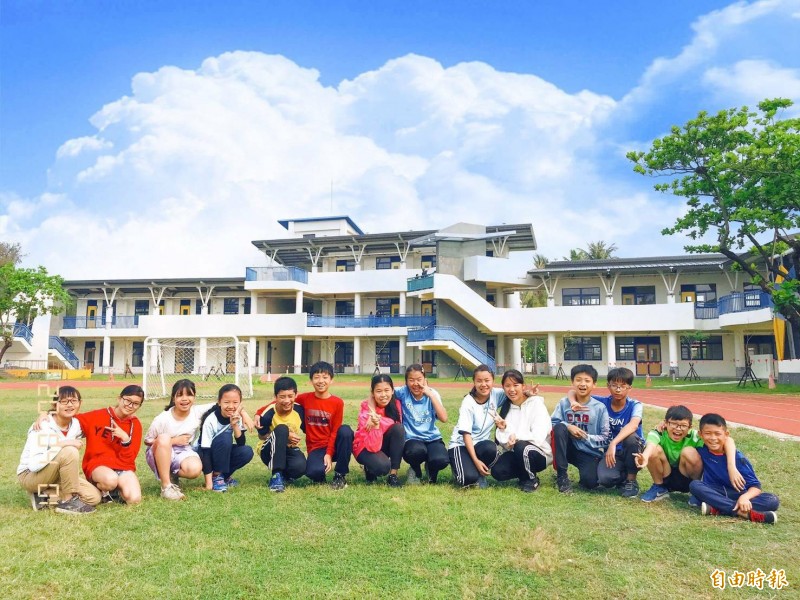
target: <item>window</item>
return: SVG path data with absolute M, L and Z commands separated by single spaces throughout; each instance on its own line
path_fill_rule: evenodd
M 245 298 L 244 301 L 243 313 L 246 314 L 251 314 L 251 298 Z
M 710 336 L 709 338 L 701 340 L 689 340 L 685 338 L 681 338 L 681 360 L 723 360 L 722 336 Z
M 224 306 L 223 313 L 227 315 L 239 314 L 239 298 L 224 298 Z
M 589 288 L 564 288 L 562 291 L 562 306 L 568 306 L 591 305 L 600 305 L 600 287 L 591 287 Z
M 135 302 L 134 315 L 139 316 L 145 316 L 149 314 L 149 300 L 136 300 Z
M 180 299 L 179 315 L 190 315 L 191 307 L 191 303 L 190 299 Z
M 131 367 L 140 367 L 144 366 L 144 342 L 133 342 L 133 344 L 131 347 Z
M 378 257 L 376 260 L 376 270 L 398 269 L 400 265 L 400 261 L 399 257 Z
M 770 355 L 777 359 L 774 339 L 774 335 L 751 335 L 745 336 L 746 350 L 750 355 Z
M 338 342 L 335 347 L 334 358 L 334 363 L 335 371 L 340 373 L 344 372 L 344 367 L 350 367 L 354 365 L 354 346 L 353 342 Z
M 101 341 L 99 347 L 98 365 L 101 367 L 105 366 L 103 357 L 104 351 L 104 343 L 105 342 Z M 109 367 L 114 364 L 114 341 L 111 341 L 109 351 L 110 349 Z
M 336 271 L 338 272 L 355 271 L 355 261 L 346 259 L 341 259 L 336 261 Z
M 340 300 L 336 301 L 335 310 L 335 316 L 354 316 L 354 301 L 348 300 Z
M 578 361 L 595 361 L 602 360 L 601 337 L 574 337 L 565 339 L 565 346 L 564 359 Z
M 630 287 L 622 287 L 622 305 L 642 305 L 655 304 L 655 286 L 632 286 Z
M 685 284 L 681 286 L 681 302 L 716 302 L 717 298 L 716 289 L 716 284 Z
M 422 269 L 431 269 L 436 267 L 436 255 L 434 254 L 432 255 L 422 255 L 421 260 L 421 265 L 420 265 Z
M 197 315 L 202 314 L 202 305 L 203 307 L 202 301 L 198 299 L 195 303 L 195 310 Z
M 399 298 L 378 298 L 376 301 L 376 316 L 383 317 L 394 316 L 396 311 L 399 311 Z
M 616 339 L 616 356 L 618 361 L 635 361 L 635 347 L 634 338 L 630 337 L 620 337 Z
M 759 285 L 750 283 L 752 284 L 745 284 L 743 288 L 744 294 L 744 303 L 745 307 L 761 307 L 761 289 Z

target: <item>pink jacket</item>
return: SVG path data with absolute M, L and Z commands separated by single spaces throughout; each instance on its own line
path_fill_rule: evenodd
M 385 408 L 375 406 L 375 411 L 380 417 L 380 423 L 378 428 L 367 430 L 366 425 L 369 419 L 371 413 L 368 400 L 364 400 L 361 405 L 360 412 L 359 412 L 357 429 L 354 435 L 353 448 L 353 454 L 356 458 L 364 449 L 371 452 L 378 452 L 381 450 L 384 433 L 396 423 L 390 418 L 385 416 Z M 398 414 L 402 415 L 401 408 L 398 400 L 393 400 L 397 402 Z

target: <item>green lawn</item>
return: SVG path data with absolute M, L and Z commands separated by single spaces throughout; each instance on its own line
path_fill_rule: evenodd
M 800 446 L 743 429 L 733 431 L 738 445 L 751 459 L 766 488 L 782 497 L 779 523 L 772 527 L 724 518 L 703 517 L 686 506 L 686 495 L 677 494 L 656 506 L 622 499 L 612 491 L 559 496 L 549 469 L 538 492 L 525 496 L 512 484 L 491 483 L 490 490 L 457 490 L 449 484 L 449 472 L 442 473 L 440 485 L 390 489 L 383 485 L 367 486 L 354 460 L 347 490 L 335 493 L 326 486 L 298 484 L 282 495 L 267 492 L 267 471 L 257 458 L 237 475 L 243 485 L 222 495 L 201 491 L 198 481 L 183 485 L 189 500 L 173 504 L 158 498 L 158 486 L 140 454 L 138 466 L 146 500 L 138 506 L 103 505 L 93 515 L 74 517 L 32 511 L 14 473 L 27 429 L 36 412 L 36 392 L 1 390 L 3 414 L 0 483 L 0 531 L 5 541 L 0 570 L 4 598 L 152 598 L 359 597 L 479 598 L 576 597 L 591 598 L 720 597 L 708 577 L 717 567 L 727 572 L 784 569 L 791 587 L 775 593 L 765 584 L 764 596 L 795 597 L 800 581 L 797 506 L 800 494 L 791 483 L 800 471 Z M 347 400 L 345 420 L 352 425 L 368 386 L 365 378 L 336 378 L 333 391 Z M 451 422 L 440 427 L 447 440 L 467 383 L 460 389 L 442 388 Z M 114 391 L 86 388 L 83 411 L 111 404 Z M 156 401 L 139 410 L 145 428 L 165 403 Z M 257 385 L 258 400 L 246 401 L 251 412 L 265 400 L 268 385 Z M 749 597 L 756 590 L 726 588 L 725 597 Z M 648 408 L 644 418 L 649 426 L 664 412 Z M 648 474 L 639 475 L 643 491 L 651 484 Z M 300 390 L 311 389 L 305 379 Z M 550 407 L 558 398 L 547 396 Z

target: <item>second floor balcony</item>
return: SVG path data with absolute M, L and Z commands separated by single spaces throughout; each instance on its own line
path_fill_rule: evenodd
M 428 327 L 435 324 L 435 317 L 430 315 L 409 314 L 405 315 L 383 316 L 352 316 L 346 315 L 324 316 L 312 314 L 307 315 L 307 327 L 316 327 L 355 328 L 378 327 Z
M 280 282 L 291 281 L 306 284 L 308 283 L 308 272 L 297 267 L 274 266 L 272 267 L 250 267 L 246 268 L 245 281 L 282 281 Z
M 107 321 L 107 317 L 85 316 L 65 316 L 63 319 L 62 329 L 101 329 L 106 328 Z M 138 327 L 140 315 L 116 315 L 111 318 L 111 329 L 126 329 Z

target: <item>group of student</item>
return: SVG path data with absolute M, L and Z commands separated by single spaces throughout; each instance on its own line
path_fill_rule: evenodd
M 736 448 L 723 417 L 714 413 L 702 416 L 698 430 L 692 429 L 692 414 L 684 405 L 668 408 L 664 421 L 644 437 L 642 426 L 642 404 L 628 396 L 635 376 L 629 369 L 615 368 L 608 371 L 608 396 L 593 396 L 598 374 L 591 365 L 577 365 L 571 370 L 572 388 L 550 415 L 537 388 L 526 385 L 519 370 L 506 370 L 496 388 L 493 370 L 482 364 L 473 371 L 473 387 L 463 400 L 447 449 L 436 422 L 447 422 L 448 416 L 439 394 L 428 385 L 422 365 L 414 364 L 405 369 L 405 385 L 396 388 L 389 374 L 374 375 L 368 398 L 361 403 L 355 432 L 343 422 L 344 401 L 329 391 L 335 374 L 332 365 L 322 360 L 311 367 L 309 375 L 314 391 L 300 394 L 292 377 L 279 377 L 274 384 L 274 399 L 250 416 L 243 406 L 241 390 L 231 383 L 220 387 L 216 403 L 197 405 L 195 383 L 185 378 L 174 384 L 169 403 L 144 435 L 136 413 L 145 398 L 141 386 L 126 385 L 114 406 L 80 414 L 81 394 L 72 386 L 60 387 L 53 412 L 43 415 L 31 426 L 16 474 L 36 510 L 50 503 L 44 489 L 57 486 L 56 513 L 90 514 L 100 502 L 120 501 L 134 505 L 142 500 L 134 463 L 144 440 L 147 463 L 161 484 L 161 496 L 169 501 L 185 499 L 178 480 L 203 477 L 206 490 L 224 492 L 239 483 L 232 475 L 252 460 L 256 452 L 270 472 L 269 490 L 280 493 L 301 476 L 322 484 L 332 470 L 331 488 L 345 489 L 352 455 L 363 468 L 366 481 L 372 483 L 385 476 L 388 486 L 401 487 L 398 472 L 404 459 L 409 465 L 406 484 L 437 483 L 440 472 L 449 466 L 457 486 L 487 488 L 489 475 L 500 482 L 517 478 L 520 491 L 533 493 L 540 485 L 539 474 L 553 464 L 558 492 L 571 493 L 572 483 L 567 472 L 570 463 L 577 468 L 581 488 L 618 487 L 623 498 L 638 497 L 637 472 L 647 467 L 654 483 L 640 498 L 645 502 L 661 501 L 672 492 L 690 492 L 689 505 L 700 507 L 702 514 L 739 516 L 756 522 L 776 523 L 777 496 L 763 492 L 750 463 Z M 245 438 L 248 431 L 256 431 L 259 439 L 254 451 Z M 85 446 L 83 460 L 79 466 L 79 449 Z M 305 436 L 306 454 L 300 447 Z

